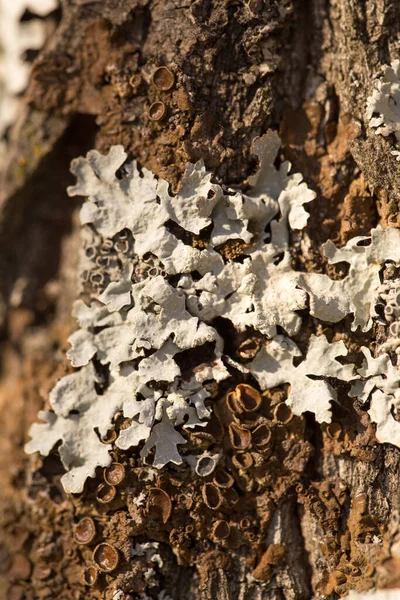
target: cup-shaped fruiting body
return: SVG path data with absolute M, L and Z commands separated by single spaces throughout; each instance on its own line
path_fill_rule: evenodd
M 128 240 L 118 240 L 115 244 L 115 248 L 120 252 L 123 254 L 127 253 L 129 250 L 129 244 Z
M 90 586 L 94 586 L 96 583 L 98 579 L 99 572 L 97 568 L 93 566 L 88 566 L 90 567 L 85 568 L 82 574 L 83 583 L 86 585 Z
M 99 248 L 98 250 L 101 256 L 110 258 L 115 254 L 115 250 L 114 243 L 111 239 L 106 239 L 103 243 Z
M 346 596 L 347 594 L 350 590 L 349 584 L 347 582 L 342 585 L 335 585 L 333 591 L 340 597 Z
M 131 87 L 135 90 L 137 90 L 141 84 L 143 80 L 142 81 L 142 76 L 139 74 L 133 74 L 129 79 L 129 83 Z
M 149 268 L 147 272 L 148 276 L 152 278 L 156 277 L 160 275 L 162 271 L 158 266 L 153 266 Z
M 104 444 L 111 444 L 116 440 L 117 436 L 117 432 L 114 430 L 109 430 L 104 436 L 100 437 L 100 441 Z
M 293 414 L 291 408 L 284 402 L 277 405 L 274 409 L 274 420 L 278 423 L 283 424 L 287 424 L 293 420 Z
M 94 258 L 96 254 L 96 250 L 94 246 L 88 246 L 85 250 L 85 254 L 88 259 L 90 259 Z
M 226 403 L 229 410 L 235 415 L 239 415 L 243 413 L 243 408 L 239 405 L 237 397 L 236 390 L 232 390 L 226 394 Z
M 232 412 L 233 420 L 245 429 L 253 430 L 259 424 L 260 420 L 260 415 L 256 413 L 252 412 L 244 412 L 239 415 Z
M 100 571 L 105 572 L 110 572 L 114 571 L 117 567 L 119 563 L 119 554 L 117 549 L 113 546 L 107 543 L 101 543 L 94 549 L 93 554 L 93 560 L 96 565 Z
M 96 533 L 96 529 L 95 524 L 92 518 L 88 517 L 84 517 L 75 525 L 74 530 L 74 535 L 75 541 L 79 544 L 90 544 L 95 537 Z
M 108 256 L 97 256 L 95 260 L 95 263 L 97 267 L 102 268 L 106 268 L 109 266 L 110 262 L 110 257 Z
M 148 111 L 148 115 L 150 119 L 154 121 L 158 121 L 160 120 L 165 116 L 166 112 L 166 107 L 164 103 L 160 101 L 156 101 L 149 107 Z
M 213 483 L 206 483 L 202 489 L 202 494 L 203 500 L 207 507 L 212 510 L 216 510 L 221 507 L 224 499 L 219 488 Z
M 153 83 L 159 90 L 163 91 L 167 91 L 171 89 L 174 85 L 175 81 L 175 77 L 173 73 L 165 66 L 161 66 L 156 69 L 153 74 L 152 79 Z
M 250 446 L 251 442 L 251 432 L 248 430 L 241 427 L 235 423 L 231 423 L 229 427 L 229 435 L 232 446 L 236 449 L 241 450 L 245 450 Z
M 172 508 L 172 504 L 170 496 L 163 489 L 154 487 L 155 488 L 150 488 L 148 497 L 147 502 L 147 508 L 150 513 L 161 519 L 163 523 L 167 522 L 171 515 Z
M 212 537 L 215 542 L 220 542 L 227 539 L 230 534 L 231 528 L 228 522 L 224 520 L 219 520 L 214 523 L 212 530 Z
M 231 508 L 236 505 L 239 500 L 239 497 L 236 491 L 232 486 L 231 488 L 225 489 L 223 493 L 224 497 L 225 500 L 229 508 Z
M 104 277 L 103 273 L 99 272 L 96 271 L 91 273 L 89 278 L 90 282 L 94 285 L 102 285 L 104 282 Z
M 396 337 L 400 337 L 400 322 L 398 321 L 394 322 L 389 326 L 389 332 L 391 336 Z
M 204 454 L 198 458 L 195 469 L 196 474 L 202 477 L 206 477 L 212 474 L 214 471 L 218 461 L 217 458 L 209 454 Z
M 244 360 L 249 360 L 254 359 L 260 348 L 261 344 L 260 340 L 256 338 L 251 338 L 241 343 L 237 350 L 237 354 Z
M 341 585 L 345 584 L 347 580 L 347 575 L 339 570 L 338 570 L 334 572 L 334 577 L 336 586 L 335 589 Z
M 342 436 L 342 434 L 343 428 L 341 424 L 337 422 L 333 422 L 328 424 L 326 428 L 326 432 L 329 438 L 336 440 L 339 440 Z
M 238 405 L 246 412 L 252 412 L 256 411 L 260 408 L 262 401 L 262 397 L 260 393 L 256 389 L 249 385 L 245 384 L 240 384 L 236 387 L 235 391 Z
M 261 450 L 268 447 L 271 443 L 272 439 L 272 433 L 270 428 L 264 423 L 258 426 L 257 428 L 252 431 L 252 439 L 253 445 Z
M 247 531 L 251 526 L 251 523 L 249 519 L 248 518 L 244 518 L 239 521 L 239 526 L 243 531 Z
M 227 470 L 221 469 L 217 469 L 215 473 L 213 478 L 213 482 L 219 487 L 224 488 L 230 488 L 234 484 L 234 480 L 231 474 L 226 471 Z
M 117 462 L 113 462 L 113 463 L 104 469 L 104 478 L 105 482 L 111 486 L 116 486 L 123 482 L 125 478 L 126 473 L 125 468 L 121 463 Z
M 113 486 L 105 483 L 99 485 L 97 489 L 96 496 L 97 501 L 103 504 L 106 504 L 111 502 L 115 499 L 116 495 L 116 488 Z
M 385 317 L 388 319 L 386 320 L 391 320 L 395 311 L 394 307 L 393 306 L 389 304 L 390 305 L 385 306 L 384 313 L 385 311 Z
M 253 463 L 253 458 L 250 452 L 245 452 L 243 453 L 238 453 L 232 457 L 232 462 L 236 468 L 240 470 L 244 470 L 244 471 L 252 467 Z

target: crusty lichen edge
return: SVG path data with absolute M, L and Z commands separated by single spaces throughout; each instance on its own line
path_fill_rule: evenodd
M 229 378 L 233 368 L 253 373 L 263 389 L 289 382 L 291 390 L 287 401 L 296 415 L 311 411 L 319 422 L 331 421 L 330 401 L 337 399 L 335 389 L 325 378 L 334 378 L 348 382 L 353 381 L 352 394 L 366 400 L 371 397 L 370 417 L 378 424 L 377 439 L 400 445 L 400 424 L 392 418 L 391 409 L 396 404 L 399 373 L 387 356 L 376 365 L 363 348 L 368 363 L 357 374 L 353 365 L 336 361 L 348 353 L 343 342 L 328 343 L 324 336 L 311 337 L 306 357 L 296 368 L 292 360 L 302 354 L 290 337 L 300 331 L 302 321 L 298 311 L 306 308 L 308 294 L 312 316 L 333 323 L 352 313 L 354 317 L 352 328 L 371 329 L 381 267 L 389 260 L 400 262 L 400 231 L 393 229 L 373 229 L 370 237 L 354 238 L 339 250 L 329 240 L 323 249 L 330 262 L 347 261 L 351 269 L 342 281 L 333 281 L 324 275 L 293 271 L 289 246 L 289 229 L 303 229 L 309 216 L 303 207 L 316 197 L 298 173 L 289 175 L 290 163 L 273 166 L 281 143 L 276 132 L 271 131 L 254 141 L 252 148 L 259 160 L 259 171 L 249 179 L 250 189 L 246 194 L 214 184 L 202 161 L 187 166 L 179 193 L 171 196 L 168 183 L 145 169 L 139 170 L 135 162 L 125 164 L 127 156 L 121 146 L 112 147 L 105 157 L 94 150 L 72 162 L 72 171 L 77 177 L 77 185 L 69 189 L 69 194 L 86 196 L 81 212 L 81 223 L 109 240 L 125 229 L 132 235 L 135 255 L 141 260 L 150 253 L 163 267 L 165 274 L 133 282 L 133 266 L 128 263 L 89 305 L 78 299 L 73 310 L 81 328 L 71 336 L 69 358 L 78 371 L 61 379 L 50 393 L 51 410 L 38 414 L 45 423 L 33 425 L 26 451 L 47 455 L 60 440 L 59 453 L 67 472 L 61 479 L 66 492 L 81 493 L 87 477 L 93 477 L 98 466 L 107 466 L 111 461 L 109 451 L 99 438 L 113 428 L 113 416 L 119 411 L 132 420 L 131 425 L 120 433 L 115 445 L 124 450 L 145 442 L 139 454 L 144 460 L 154 446 L 153 466 L 160 468 L 170 462 L 180 464 L 183 460 L 177 446 L 185 444 L 184 429 L 205 425 L 212 409 L 204 403 L 209 394 L 203 382 Z M 265 336 L 265 344 L 254 360 L 243 367 L 224 354 L 224 341 L 213 326 L 213 320 L 220 316 L 230 320 L 239 332 L 251 327 Z M 174 355 L 205 344 L 214 344 L 214 360 L 193 367 L 191 377 L 183 377 Z M 172 221 L 190 236 L 209 231 L 201 248 L 186 244 L 166 225 Z M 93 361 L 95 357 L 109 370 L 109 385 L 101 396 L 96 391 L 97 374 Z M 245 245 L 241 257 L 224 258 L 217 249 L 233 239 Z M 278 325 L 287 335 L 278 334 Z

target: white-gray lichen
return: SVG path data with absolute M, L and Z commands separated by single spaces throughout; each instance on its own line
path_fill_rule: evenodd
M 363 402 L 370 401 L 370 408 L 367 410 L 372 422 L 377 424 L 376 436 L 379 442 L 384 443 L 390 443 L 400 447 L 400 422 L 395 419 L 393 413 L 400 409 L 400 371 L 397 365 L 393 365 L 389 355 L 385 353 L 375 358 L 373 358 L 370 352 L 366 347 L 361 348 L 365 358 L 362 368 L 357 371 L 362 379 L 353 383 L 350 395 L 358 398 Z
M 46 36 L 46 25 L 41 18 L 58 8 L 58 0 L 0 0 L 0 151 L 4 151 L 1 140 L 6 130 L 14 121 L 18 106 L 18 96 L 26 89 L 31 65 L 26 61 L 26 51 L 31 50 L 38 50 L 43 46 Z M 30 20 L 20 21 L 27 10 L 38 17 Z
M 372 94 L 367 100 L 366 116 L 369 121 L 369 125 L 375 129 L 376 133 L 385 136 L 394 135 L 396 147 L 391 153 L 400 161 L 400 60 L 396 59 L 391 64 L 384 67 L 382 76 L 378 77 L 375 82 Z
M 375 322 L 383 327 L 385 331 L 385 341 L 377 347 L 376 354 L 388 353 L 393 352 L 396 354 L 396 364 L 400 368 L 400 279 L 397 278 L 393 280 L 386 280 L 378 287 L 376 297 L 374 303 L 374 316 Z
M 311 336 L 306 357 L 298 366 L 294 366 L 293 359 L 302 355 L 292 339 L 278 335 L 263 347 L 256 357 L 249 365 L 250 370 L 256 378 L 262 389 L 269 389 L 289 382 L 291 387 L 287 402 L 295 415 L 300 415 L 307 411 L 313 412 L 318 422 L 331 422 L 330 403 L 337 398 L 335 389 L 322 377 L 335 378 L 344 381 L 351 381 L 354 377 L 352 364 L 343 365 L 336 359 L 347 355 L 347 349 L 342 341 L 329 344 L 324 335 L 318 336 Z
M 303 206 L 316 196 L 297 174 L 289 174 L 290 164 L 284 163 L 277 169 L 274 164 L 280 142 L 276 133 L 270 132 L 254 141 L 253 150 L 260 162 L 258 173 L 249 178 L 250 190 L 245 193 L 235 192 L 213 183 L 202 162 L 187 166 L 179 193 L 172 195 L 166 182 L 133 163 L 125 164 L 127 156 L 121 146 L 113 147 L 105 157 L 94 150 L 73 162 L 72 169 L 78 181 L 69 194 L 87 197 L 80 214 L 83 227 L 102 239 L 100 262 L 113 244 L 132 245 L 132 258 L 99 269 L 102 291 L 86 303 L 78 299 L 73 310 L 81 328 L 70 337 L 69 357 L 73 365 L 82 369 L 58 381 L 50 397 L 51 410 L 40 414 L 44 424 L 34 424 L 26 451 L 47 455 L 58 441 L 61 459 L 68 472 L 61 478 L 66 492 L 81 492 L 87 477 L 93 476 L 97 466 L 107 466 L 112 460 L 100 438 L 115 427 L 113 418 L 121 410 L 129 425 L 121 430 L 115 444 L 122 450 L 140 446 L 140 455 L 158 468 L 170 463 L 182 464 L 180 447 L 186 443 L 185 430 L 206 425 L 211 412 L 207 383 L 224 381 L 235 368 L 252 372 L 262 388 L 289 383 L 292 387 L 287 401 L 295 414 L 311 411 L 319 422 L 329 422 L 331 402 L 337 398 L 331 380 L 351 381 L 356 378 L 352 367 L 335 360 L 347 354 L 343 341 L 329 344 L 324 336 L 311 338 L 306 356 L 296 367 L 300 352 L 290 337 L 300 331 L 302 320 L 298 311 L 306 309 L 309 295 L 311 315 L 334 323 L 350 313 L 354 315 L 353 328 L 369 329 L 382 266 L 386 260 L 400 261 L 400 233 L 396 230 L 373 229 L 371 238 L 356 238 L 339 250 L 329 241 L 324 250 L 331 262 L 345 261 L 350 264 L 349 275 L 339 282 L 324 276 L 294 271 L 289 246 L 289 228 L 302 229 L 309 218 Z M 224 341 L 214 326 L 217 316 L 230 321 L 239 332 L 252 328 L 270 339 L 251 363 L 240 367 L 225 352 Z M 221 243 L 240 241 L 243 250 L 229 258 L 221 250 Z M 202 235 L 200 247 L 192 245 L 192 236 Z M 152 268 L 142 267 L 150 259 Z
M 371 236 L 361 236 L 353 238 L 343 248 L 337 248 L 330 239 L 324 246 L 324 252 L 330 263 L 335 264 L 343 262 L 349 264 L 349 273 L 342 281 L 331 280 L 324 275 L 314 274 L 306 274 L 300 278 L 300 284 L 310 294 L 310 311 L 312 315 L 321 320 L 335 322 L 339 321 L 348 314 L 353 314 L 354 318 L 351 327 L 353 331 L 359 328 L 363 331 L 367 331 L 371 328 L 374 314 L 374 302 L 380 283 L 379 273 L 383 265 L 388 261 L 400 262 L 400 235 L 399 230 L 393 228 L 383 229 L 379 227 L 371 230 Z

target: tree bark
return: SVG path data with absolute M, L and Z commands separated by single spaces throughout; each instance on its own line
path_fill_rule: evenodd
M 193 534 L 193 527 L 201 532 L 205 516 L 187 507 L 186 486 L 194 494 L 196 482 L 185 479 L 173 523 L 151 522 L 144 526 L 128 490 L 111 510 L 97 505 L 91 493 L 67 497 L 58 481 L 63 471 L 56 450 L 47 458 L 27 458 L 23 450 L 29 426 L 48 400 L 48 392 L 60 376 L 69 372 L 66 339 L 76 326 L 70 312 L 77 293 L 80 238 L 78 216 L 79 202 L 66 196 L 66 187 L 75 182 L 69 171 L 70 160 L 95 147 L 104 154 L 113 144 L 122 144 L 131 157 L 177 188 L 186 164 L 202 158 L 217 182 L 238 186 L 254 172 L 257 163 L 251 153 L 251 142 L 270 128 L 279 131 L 282 141 L 281 158 L 288 159 L 318 196 L 309 206 L 309 226 L 291 239 L 293 261 L 301 270 L 325 273 L 330 270 L 319 248 L 328 238 L 340 245 L 378 225 L 399 227 L 400 170 L 388 138 L 373 133 L 364 113 L 376 74 L 399 55 L 399 9 L 395 0 L 248 0 L 63 0 L 61 21 L 33 65 L 24 105 L 8 141 L 7 163 L 2 170 L 0 257 L 1 289 L 0 307 L 1 341 L 0 403 L 2 419 L 0 489 L 3 537 L 0 548 L 0 589 L 7 600 L 46 598 L 69 599 L 98 599 L 163 598 L 162 591 L 173 599 L 230 600 L 340 598 L 352 590 L 363 591 L 377 587 L 395 587 L 400 578 L 400 504 L 398 481 L 400 450 L 388 444 L 378 444 L 367 413 L 341 390 L 340 407 L 333 409 L 340 435 L 303 416 L 289 426 L 291 443 L 283 443 L 270 460 L 269 485 L 262 489 L 251 481 L 242 482 L 243 514 L 252 516 L 250 543 L 223 547 Z M 119 568 L 90 588 L 82 583 L 82 571 L 90 562 L 91 550 L 74 542 L 73 526 L 81 516 L 92 516 L 100 526 L 102 539 L 117 546 L 121 556 Z M 368 345 L 385 332 L 352 333 L 346 320 L 323 330 L 328 336 L 341 335 L 355 355 L 361 344 Z M 150 578 L 144 575 L 153 564 L 145 557 L 131 557 L 132 541 L 156 543 L 161 559 Z M 162 92 L 152 82 L 152 74 L 158 66 L 166 66 L 173 75 L 175 86 Z M 163 102 L 168 115 L 161 121 L 151 121 L 148 110 L 154 102 Z M 284 390 L 268 392 L 271 408 L 283 398 Z M 171 486 L 168 466 L 157 481 Z M 307 320 L 308 331 L 316 331 L 315 319 Z M 128 458 L 136 474 L 141 465 Z

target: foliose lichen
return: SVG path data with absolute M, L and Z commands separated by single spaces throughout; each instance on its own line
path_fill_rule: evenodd
M 14 122 L 18 105 L 18 96 L 26 89 L 30 70 L 30 65 L 26 58 L 27 50 L 38 50 L 43 46 L 46 36 L 46 23 L 39 17 L 44 17 L 57 8 L 58 0 L 0 0 L 0 151 L 4 150 L 1 139 L 7 128 Z M 30 11 L 36 18 L 22 21 L 22 17 L 26 11 Z
M 348 382 L 363 377 L 359 394 L 371 390 L 370 369 L 355 374 L 353 365 L 337 361 L 348 353 L 343 342 L 329 343 L 323 335 L 311 337 L 305 358 L 299 363 L 301 352 L 289 336 L 297 335 L 303 322 L 299 310 L 306 310 L 309 298 L 311 316 L 334 323 L 353 313 L 353 329 L 367 330 L 371 328 L 380 270 L 387 260 L 400 261 L 400 231 L 375 229 L 370 237 L 356 238 L 339 250 L 329 241 L 324 252 L 331 262 L 347 261 L 351 267 L 345 279 L 332 281 L 328 276 L 294 270 L 289 245 L 289 230 L 304 228 L 309 215 L 303 207 L 316 197 L 299 174 L 290 174 L 290 163 L 274 166 L 280 143 L 277 133 L 270 132 L 254 141 L 252 149 L 259 159 L 259 170 L 249 180 L 250 187 L 245 193 L 215 184 L 201 161 L 187 166 L 180 189 L 173 195 L 167 182 L 129 162 L 122 146 L 113 146 L 105 157 L 94 150 L 72 162 L 72 170 L 78 182 L 68 193 L 87 197 L 80 212 L 86 244 L 85 261 L 95 261 L 97 272 L 85 269 L 83 297 L 75 303 L 74 313 L 81 328 L 70 336 L 69 360 L 80 370 L 59 380 L 50 396 L 51 411 L 39 413 L 44 423 L 33 425 L 27 451 L 47 455 L 60 440 L 59 454 L 68 472 L 61 478 L 66 492 L 81 493 L 86 479 L 93 476 L 97 467 L 110 465 L 112 459 L 101 438 L 114 429 L 118 415 L 123 415 L 125 427 L 119 427 L 116 447 L 122 450 L 140 446 L 140 456 L 158 469 L 169 463 L 181 464 L 184 458 L 195 466 L 201 455 L 192 459 L 180 448 L 186 444 L 185 432 L 205 426 L 212 412 L 212 387 L 238 373 L 252 373 L 262 389 L 289 383 L 291 387 L 287 403 L 296 415 L 311 411 L 319 422 L 331 421 L 331 403 L 336 397 L 333 380 Z M 225 340 L 216 324 L 221 317 L 239 332 L 254 331 L 267 341 L 252 361 L 240 365 L 228 355 Z M 377 394 L 389 395 L 374 370 L 374 412 L 370 413 L 379 425 L 386 416 L 376 410 Z M 242 447 L 251 436 L 240 425 L 231 424 L 231 442 Z
M 367 100 L 366 116 L 369 121 L 370 126 L 375 129 L 376 133 L 386 137 L 393 135 L 395 139 L 395 145 L 396 149 L 391 152 L 400 161 L 400 60 L 396 59 L 389 65 L 384 66 L 383 74 L 375 80 L 374 89 L 371 96 Z

